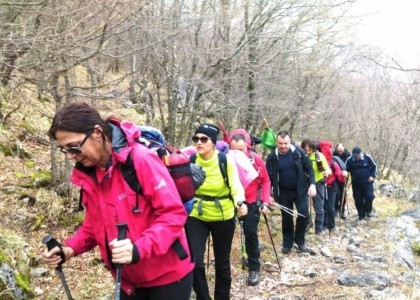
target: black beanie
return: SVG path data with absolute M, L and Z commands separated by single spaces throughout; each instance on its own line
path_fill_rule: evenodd
M 196 129 L 195 134 L 200 133 L 204 134 L 209 137 L 212 141 L 215 146 L 217 141 L 217 136 L 219 132 L 219 128 L 212 124 L 207 123 L 203 123 Z

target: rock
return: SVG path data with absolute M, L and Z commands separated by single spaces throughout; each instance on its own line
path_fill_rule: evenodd
M 35 295 L 39 296 L 44 294 L 44 291 L 43 290 L 39 288 L 35 288 L 34 291 Z
M 49 270 L 46 268 L 42 268 L 43 267 L 39 268 L 35 268 L 30 270 L 30 274 L 32 278 L 33 277 L 38 278 L 43 276 L 48 273 Z
M 334 262 L 338 264 L 343 264 L 345 263 L 345 259 L 344 258 L 339 256 L 335 256 L 333 259 Z
M 331 257 L 332 255 L 329 249 L 327 249 L 329 248 L 325 246 L 320 250 L 321 254 L 322 255 L 326 257 Z
M 368 271 L 364 271 L 363 273 L 354 275 L 348 274 L 349 272 L 345 271 L 339 276 L 338 281 L 339 285 L 347 286 L 374 287 L 375 289 L 382 290 L 390 284 L 391 280 L 390 276 L 384 272 Z
M 369 299 L 382 300 L 386 300 L 390 299 L 397 300 L 404 300 L 408 299 L 406 295 L 400 291 L 395 289 L 389 288 L 388 288 L 381 291 L 375 290 L 370 290 L 366 293 L 366 297 Z
M 310 277 L 314 277 L 318 275 L 316 271 L 314 269 L 310 268 L 305 272 L 305 276 Z
M 353 244 L 351 244 L 347 246 L 347 251 L 351 253 L 357 252 L 358 251 L 358 247 Z

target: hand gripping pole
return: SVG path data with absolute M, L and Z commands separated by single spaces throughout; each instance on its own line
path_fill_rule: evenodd
M 59 247 L 61 251 L 57 254 L 62 257 L 62 261 L 57 265 L 56 270 L 60 278 L 68 300 L 73 300 L 66 280 L 64 274 L 62 270 L 62 265 L 65 261 L 65 256 L 62 250 L 62 246 L 57 240 L 52 237 L 52 235 L 47 235 L 42 241 L 43 244 L 46 244 L 49 251 L 53 249 L 55 247 Z
M 122 269 L 122 264 L 116 264 L 116 274 L 115 295 L 115 300 L 120 300 L 121 292 Z M 126 223 L 120 223 L 116 225 L 118 229 L 118 235 L 117 240 L 122 240 L 126 239 L 127 233 L 128 228 Z

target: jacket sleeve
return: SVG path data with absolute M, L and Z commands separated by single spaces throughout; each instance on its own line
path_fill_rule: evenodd
M 301 162 L 302 160 L 302 166 L 304 171 L 308 176 L 308 178 L 309 184 L 314 185 L 315 185 L 315 176 L 311 161 L 309 157 L 305 154 L 301 153 L 302 157 Z
M 255 154 L 254 156 L 255 158 L 255 162 L 258 168 L 259 173 L 259 177 L 261 181 L 262 185 L 262 194 L 261 194 L 263 202 L 267 204 L 269 203 L 270 195 L 271 184 L 269 176 L 265 165 L 262 159 L 259 155 Z
M 377 176 L 377 165 L 373 158 L 369 155 L 365 154 L 365 155 L 367 158 L 369 162 L 371 169 L 370 176 L 374 178 L 378 177 Z
M 234 202 L 236 204 L 241 201 L 245 201 L 245 192 L 240 180 L 239 174 L 235 163 L 233 159 L 230 155 L 226 155 L 227 161 L 227 171 L 228 175 L 229 185 Z
M 273 163 L 272 154 L 270 154 L 267 156 L 266 163 L 266 169 L 268 176 L 270 180 L 270 194 L 273 195 L 273 184 L 275 181 L 273 176 L 275 176 L 275 173 L 273 169 Z
M 183 227 L 187 218 L 187 214 L 173 180 L 166 167 L 155 154 L 148 152 L 142 152 L 141 155 L 137 155 L 133 158 L 136 168 L 137 175 L 143 188 L 144 196 L 148 199 L 152 207 L 149 213 L 153 214 L 153 223 L 143 231 L 135 243 L 139 252 L 141 259 L 157 255 L 162 255 L 166 253 L 176 239 L 183 234 Z
M 346 180 L 346 178 L 342 176 L 342 171 L 338 163 L 337 163 L 333 161 L 333 168 L 332 168 L 334 171 L 334 175 L 335 177 L 340 183 L 344 183 Z
M 82 254 L 91 250 L 97 246 L 97 242 L 93 232 L 91 223 L 90 218 L 90 214 L 86 212 L 86 216 L 82 225 L 78 229 L 77 233 L 72 237 L 64 241 L 64 244 L 74 250 L 76 256 Z M 88 211 L 90 209 L 89 206 L 89 194 L 85 190 L 83 193 L 84 202 L 85 206 L 85 210 Z

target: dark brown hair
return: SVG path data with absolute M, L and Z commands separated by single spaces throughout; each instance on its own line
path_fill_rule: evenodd
M 102 126 L 103 134 L 106 138 L 111 139 L 111 135 L 112 129 L 110 125 L 105 121 L 101 117 L 97 110 L 86 103 L 72 103 L 63 107 L 57 111 L 54 117 L 50 128 L 48 134 L 52 139 L 56 140 L 56 132 L 60 130 L 65 131 L 80 133 L 85 133 L 92 129 L 97 125 Z
M 305 149 L 307 147 L 310 149 L 314 152 L 316 151 L 316 146 L 314 141 L 310 139 L 304 139 L 301 144 L 301 148 Z

